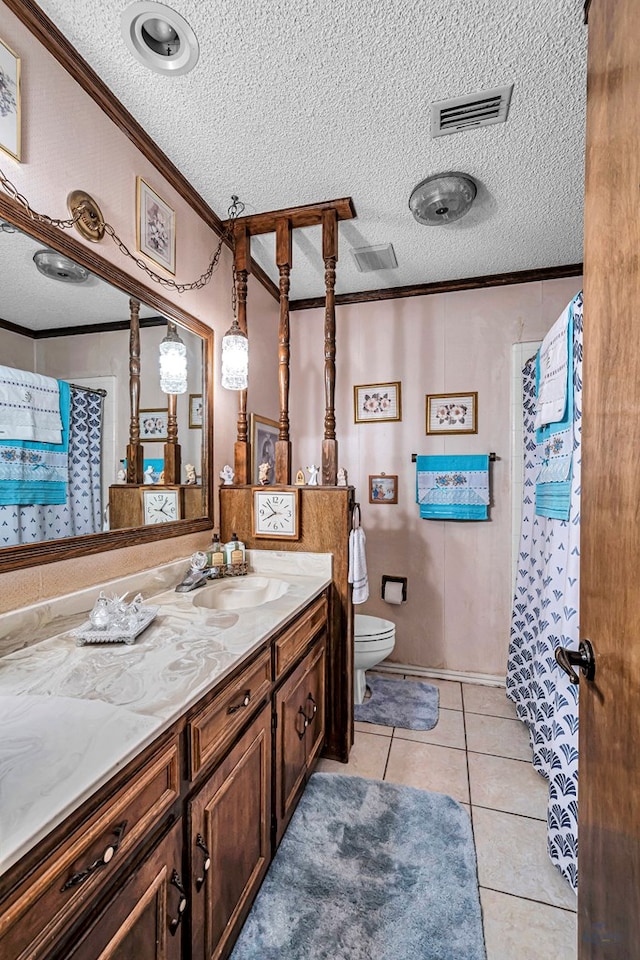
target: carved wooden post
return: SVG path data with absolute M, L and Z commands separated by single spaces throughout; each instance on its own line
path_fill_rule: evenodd
M 290 373 L 289 367 L 290 353 L 289 304 L 290 271 L 292 263 L 292 233 L 290 220 L 283 219 L 276 222 L 276 261 L 279 271 L 280 308 L 279 319 L 278 375 L 280 412 L 279 417 L 279 436 L 276 442 L 275 463 L 275 482 L 281 484 L 291 484 L 291 447 L 289 431 L 289 395 Z
M 164 445 L 164 484 L 179 484 L 181 468 L 181 448 L 178 442 L 177 411 L 177 397 L 176 393 L 169 393 L 168 401 L 167 441 Z
M 129 443 L 126 450 L 127 468 L 127 483 L 143 483 L 143 447 L 140 441 L 139 414 L 140 382 L 140 335 L 139 318 L 140 302 L 132 297 L 129 301 L 130 311 L 129 368 L 130 421 L 129 432 Z
M 234 261 L 236 278 L 237 312 L 238 323 L 241 330 L 248 333 L 246 308 L 247 296 L 247 284 L 250 256 L 250 240 L 246 224 L 235 224 Z M 234 460 L 235 484 L 247 484 L 251 482 L 251 460 L 250 441 L 248 437 L 247 406 L 247 389 L 239 392 L 239 406 L 237 424 L 237 438 L 234 448 Z
M 337 480 L 337 469 L 338 449 L 336 437 L 335 408 L 335 367 L 336 345 L 335 304 L 335 284 L 336 264 L 338 257 L 338 239 L 337 216 L 335 209 L 323 211 L 322 223 L 323 229 L 323 256 L 325 267 L 325 286 L 326 292 L 324 338 L 324 355 L 325 359 L 324 370 L 325 402 L 324 435 L 322 446 L 322 485 L 335 485 Z

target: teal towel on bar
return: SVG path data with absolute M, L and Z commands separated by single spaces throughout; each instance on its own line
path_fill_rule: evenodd
M 453 455 L 451 456 L 417 456 L 416 469 L 416 498 L 420 508 L 420 516 L 425 519 L 488 520 L 489 490 L 489 455 Z
M 562 420 L 544 426 L 536 431 L 537 454 L 540 468 L 536 483 L 535 502 L 535 515 L 568 521 L 570 511 L 572 471 L 571 467 L 574 443 L 573 430 L 574 407 L 573 366 L 574 353 L 573 348 L 573 300 L 568 309 L 567 336 L 568 341 L 567 384 L 567 400 Z M 540 380 L 540 349 L 536 357 L 536 394 L 538 393 Z
M 27 440 L 0 440 L 0 505 L 57 505 L 66 503 L 68 483 L 68 454 L 70 411 L 70 385 L 64 381 L 59 381 L 60 395 L 60 413 L 62 421 L 62 442 L 58 444 Z

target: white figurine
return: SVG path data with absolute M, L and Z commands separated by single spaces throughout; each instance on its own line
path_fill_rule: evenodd
M 262 485 L 268 485 L 270 482 L 270 475 L 271 467 L 268 462 L 264 462 L 259 465 L 259 483 Z
M 186 481 L 185 481 L 187 485 L 193 485 L 197 483 L 196 469 L 193 464 L 185 464 L 186 477 Z
M 219 475 L 223 481 L 224 485 L 229 485 L 233 484 L 234 476 L 234 471 L 232 467 L 227 463 L 220 472 Z
M 126 483 L 126 472 L 124 469 L 120 469 L 117 473 L 117 482 L 120 483 Z
M 341 467 L 337 472 L 337 486 L 347 486 L 348 484 L 347 473 L 346 469 Z
M 149 465 L 144 472 L 144 484 L 154 484 L 156 478 L 154 469 L 152 465 Z
M 308 485 L 318 485 L 318 479 L 319 467 L 313 464 L 305 468 L 309 474 Z

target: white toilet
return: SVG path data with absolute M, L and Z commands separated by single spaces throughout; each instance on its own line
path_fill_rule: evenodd
M 354 699 L 356 704 L 361 704 L 364 699 L 366 688 L 365 671 L 374 667 L 393 652 L 395 644 L 395 623 L 378 617 L 359 614 L 355 614 L 354 635 Z

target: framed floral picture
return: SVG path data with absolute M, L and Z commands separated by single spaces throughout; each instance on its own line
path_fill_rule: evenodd
M 390 475 L 383 473 L 379 475 L 369 475 L 369 503 L 380 504 L 397 504 L 398 500 L 398 475 Z
M 170 273 L 175 275 L 175 213 L 146 182 L 142 177 L 137 177 L 136 206 L 136 237 L 138 250 Z
M 268 485 L 275 484 L 275 445 L 279 435 L 279 424 L 275 421 L 252 413 L 250 420 L 251 452 L 251 475 L 253 484 L 260 484 L 260 465 L 266 463 L 268 467 L 266 479 Z
M 140 441 L 157 441 L 166 442 L 168 431 L 168 408 L 139 409 L 139 417 Z
M 379 384 L 359 385 L 354 386 L 354 422 L 401 421 L 401 382 L 392 382 Z
M 474 434 L 478 432 L 477 412 L 478 396 L 477 392 L 466 392 L 468 393 L 426 395 L 426 434 Z
M 203 401 L 202 394 L 189 394 L 189 428 L 193 429 L 198 428 L 202 428 L 203 422 Z
M 0 149 L 16 160 L 21 161 L 21 60 L 13 50 L 0 39 Z

